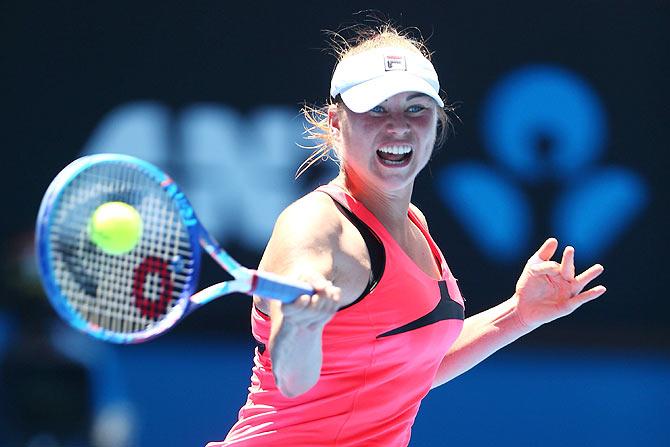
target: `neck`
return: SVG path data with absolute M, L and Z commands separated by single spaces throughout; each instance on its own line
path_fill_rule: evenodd
M 412 193 L 412 184 L 400 190 L 393 191 L 383 190 L 372 185 L 363 183 L 352 176 L 348 175 L 341 171 L 339 175 L 330 183 L 332 183 L 342 188 L 359 201 L 379 220 L 390 233 L 399 235 L 404 233 L 409 223 L 407 215 Z

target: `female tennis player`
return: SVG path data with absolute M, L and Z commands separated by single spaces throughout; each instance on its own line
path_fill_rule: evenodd
M 543 324 L 567 314 L 605 292 L 603 285 L 582 291 L 604 268 L 596 264 L 575 277 L 573 247 L 566 248 L 559 263 L 551 260 L 559 243 L 551 237 L 530 257 L 517 283 L 514 295 L 497 306 L 464 320 L 464 300 L 442 253 L 431 238 L 424 215 L 410 201 L 415 178 L 427 164 L 437 143 L 442 140 L 448 124 L 437 76 L 424 45 L 389 26 L 359 34 L 358 39 L 342 49 L 331 83 L 331 100 L 320 116 L 307 109 L 306 116 L 314 126 L 312 136 L 321 139 L 315 159 L 333 150 L 341 166 L 337 178 L 289 206 L 278 219 L 259 268 L 310 282 L 317 293 L 289 304 L 255 298 L 252 310 L 252 332 L 258 343 L 248 399 L 226 439 L 207 446 L 404 446 L 409 443 L 412 425 L 421 402 L 429 391 L 466 371 L 502 347 Z

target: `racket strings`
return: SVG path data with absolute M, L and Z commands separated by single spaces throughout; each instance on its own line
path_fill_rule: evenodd
M 55 203 L 49 237 L 52 248 L 51 259 L 57 283 L 72 310 L 87 322 L 108 331 L 124 334 L 146 331 L 158 323 L 177 306 L 193 275 L 193 255 L 188 232 L 183 223 L 177 207 L 155 178 L 137 167 L 118 162 L 97 163 L 72 180 Z M 88 229 L 89 220 L 97 207 L 108 201 L 122 201 L 134 207 L 142 217 L 143 229 L 141 238 L 136 247 L 128 253 L 120 255 L 107 254 L 91 242 Z

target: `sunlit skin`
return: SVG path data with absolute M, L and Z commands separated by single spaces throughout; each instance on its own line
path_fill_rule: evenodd
M 298 201 L 282 213 L 261 263 L 261 269 L 301 279 L 313 285 L 316 294 L 302 296 L 292 303 L 271 302 L 269 308 L 272 324 L 269 342 L 276 384 L 284 395 L 293 397 L 304 393 L 318 382 L 322 363 L 322 330 L 340 307 L 348 305 L 359 296 L 369 278 L 369 261 L 366 247 L 358 232 L 325 194 L 314 193 Z M 343 104 L 330 106 L 329 117 L 333 140 L 341 162 L 340 173 L 333 181 L 366 207 L 386 228 L 397 243 L 421 269 L 435 277 L 440 275 L 424 237 L 408 217 L 414 180 L 431 158 L 436 136 L 437 103 L 426 95 L 410 92 L 395 95 L 365 113 L 354 113 Z M 564 249 L 560 261 L 553 261 L 559 246 L 557 239 L 548 238 L 528 260 L 517 282 L 514 295 L 497 306 L 466 318 L 460 335 L 443 359 L 431 386 L 436 387 L 465 372 L 496 351 L 537 327 L 570 313 L 583 304 L 605 293 L 604 286 L 587 287 L 604 269 L 597 263 L 576 276 L 574 262 L 575 250 L 570 245 Z M 404 162 L 398 162 L 400 157 L 379 156 L 380 147 L 412 147 L 411 157 Z M 424 221 L 423 214 L 414 206 L 414 212 Z
M 354 113 L 342 104 L 338 106 L 332 106 L 329 112 L 330 123 L 335 135 L 338 154 L 342 164 L 341 174 L 334 180 L 371 208 L 390 211 L 393 219 L 406 219 L 406 213 L 411 197 L 414 180 L 421 170 L 427 165 L 435 145 L 437 117 L 437 105 L 433 99 L 421 93 L 407 92 L 394 95 L 369 111 L 362 113 Z M 411 145 L 412 153 L 407 166 L 388 166 L 382 163 L 376 151 L 381 147 L 395 145 Z

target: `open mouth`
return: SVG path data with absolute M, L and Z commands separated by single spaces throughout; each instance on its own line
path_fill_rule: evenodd
M 407 164 L 413 153 L 411 146 L 407 145 L 396 145 L 392 146 L 386 146 L 381 148 L 376 151 L 378 157 L 383 164 L 390 166 L 402 166 Z

